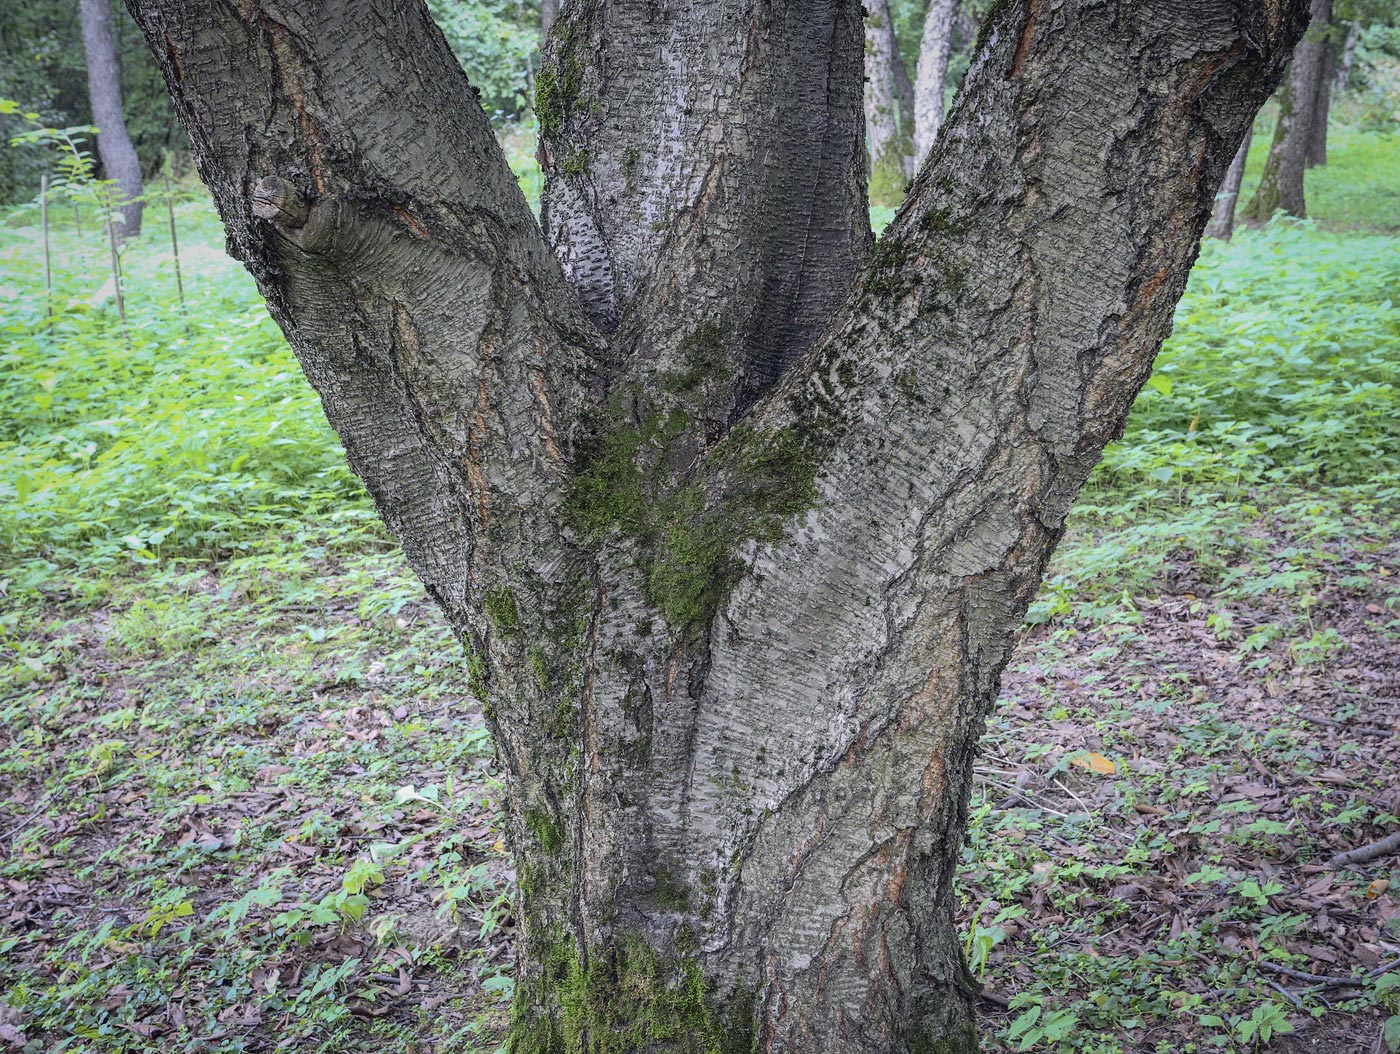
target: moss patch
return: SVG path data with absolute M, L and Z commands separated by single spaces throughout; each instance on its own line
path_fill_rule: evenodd
M 502 631 L 510 631 L 518 628 L 520 619 L 518 606 L 513 592 L 508 587 L 498 587 L 487 591 L 483 598 L 483 609 L 493 626 Z
M 537 965 L 532 983 L 517 993 L 506 1048 L 509 1054 L 611 1054 L 636 1054 L 640 1051 L 685 1054 L 751 1054 L 755 1049 L 753 997 L 746 993 L 716 1002 L 694 960 L 662 957 L 639 939 L 625 938 L 584 964 L 572 939 L 557 936 L 543 942 L 531 940 L 528 953 Z
M 723 486 L 706 488 L 694 480 L 669 486 L 665 466 L 674 443 L 684 432 L 685 416 L 676 410 L 650 415 L 643 425 L 624 423 L 602 433 L 578 474 L 569 496 L 568 511 L 575 529 L 596 545 L 615 533 L 637 541 L 647 600 L 676 628 L 707 625 L 743 572 L 736 553 L 747 540 L 775 543 L 781 539 L 785 520 L 809 507 L 815 499 L 815 472 L 819 452 L 790 427 L 763 433 L 740 425 L 710 453 L 710 464 L 719 468 Z

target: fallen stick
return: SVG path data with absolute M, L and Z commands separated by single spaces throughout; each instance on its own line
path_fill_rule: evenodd
M 1329 867 L 1338 868 L 1351 864 L 1368 862 L 1384 855 L 1400 850 L 1400 831 L 1373 843 L 1335 855 L 1328 862 Z
M 1341 977 L 1315 974 L 1268 962 L 1259 962 L 1259 967 L 1270 972 L 1282 975 L 1305 982 L 1333 987 L 1364 987 L 1366 983 L 1365 978 Z

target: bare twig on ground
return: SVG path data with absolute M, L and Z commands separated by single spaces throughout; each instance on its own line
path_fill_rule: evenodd
M 1333 856 L 1328 862 L 1328 867 L 1337 868 L 1357 863 L 1365 863 L 1400 849 L 1400 832 L 1396 832 L 1375 842 Z

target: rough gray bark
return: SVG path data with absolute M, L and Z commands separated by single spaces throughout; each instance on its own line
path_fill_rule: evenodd
M 1168 330 L 1220 180 L 1304 25 L 1303 0 L 1024 0 L 998 6 L 954 111 L 891 229 L 865 261 L 860 6 L 699 0 L 665 12 L 588 0 L 561 13 L 540 87 L 549 222 L 536 227 L 462 75 L 421 5 L 384 0 L 193 6 L 181 0 L 128 0 L 164 70 L 237 254 L 253 273 L 385 517 L 464 641 L 509 784 L 508 823 L 520 881 L 521 958 L 508 1048 L 515 1054 L 766 1050 L 807 1054 L 965 1054 L 975 1049 L 974 992 L 953 926 L 953 890 L 976 742 L 1018 625 L 1085 477 L 1122 424 Z
M 1332 0 L 1310 0 L 1310 25 L 1306 37 L 1296 49 L 1279 102 L 1279 115 L 1272 143 L 1259 186 L 1241 216 L 1254 223 L 1266 223 L 1277 210 L 1298 217 L 1306 217 L 1304 176 L 1318 93 L 1318 84 L 1323 72 L 1332 12 Z
M 138 236 L 141 228 L 143 208 L 143 191 L 141 167 L 125 123 L 112 15 L 107 0 L 79 0 L 79 11 L 87 71 L 90 104 L 94 123 L 98 129 L 97 148 L 105 177 L 116 182 L 112 205 L 121 215 L 122 222 L 115 227 L 120 238 Z
M 870 162 L 870 197 L 878 203 L 897 206 L 902 200 L 912 172 L 910 150 L 902 134 L 897 92 L 897 47 L 888 0 L 870 0 L 871 6 L 865 18 L 865 81 L 864 104 L 866 144 Z
M 1346 91 L 1350 86 L 1352 69 L 1360 33 L 1360 22 L 1352 21 L 1349 25 L 1337 67 L 1335 82 L 1333 88 L 1334 92 L 1339 93 Z
M 1252 140 L 1252 128 L 1246 131 L 1245 137 L 1229 167 L 1220 189 L 1216 196 L 1210 219 L 1206 228 L 1206 236 L 1227 241 L 1231 239 L 1234 228 L 1235 214 L 1247 159 Z
M 541 41 L 547 41 L 553 24 L 557 16 L 560 5 L 560 0 L 541 0 Z
M 915 155 L 917 164 L 921 165 L 931 149 L 942 125 L 944 113 L 944 91 L 951 48 L 954 20 L 959 5 L 957 0 L 931 0 L 925 19 L 917 68 L 915 94 Z

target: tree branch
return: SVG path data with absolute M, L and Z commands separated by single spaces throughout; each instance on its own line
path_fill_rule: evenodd
M 863 52 L 862 10 L 858 0 L 796 0 L 778 5 L 746 0 L 684 0 L 658 17 L 655 8 L 622 0 L 591 0 L 566 7 L 554 27 L 537 84 L 545 185 L 542 203 L 545 230 L 594 318 L 616 333 L 623 370 L 614 387 L 626 391 L 664 388 L 669 377 L 698 377 L 687 408 L 701 443 L 722 431 L 812 344 L 850 288 L 858 260 L 869 246 L 862 122 Z
M 269 0 L 231 0 L 195 5 L 170 0 L 127 0 L 159 63 L 228 231 L 230 252 L 247 265 L 315 387 L 350 457 L 418 571 L 460 630 L 502 561 L 557 533 L 550 517 L 600 347 L 541 235 L 469 84 L 422 4 L 377 0 L 336 0 L 308 6 Z

